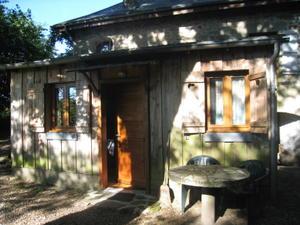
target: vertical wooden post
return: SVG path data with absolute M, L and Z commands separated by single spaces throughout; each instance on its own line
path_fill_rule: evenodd
M 146 137 L 145 146 L 145 161 L 146 189 L 146 193 L 150 194 L 151 190 L 151 183 L 150 168 L 151 152 L 150 148 L 151 148 L 150 142 L 151 144 L 150 125 L 150 84 L 151 66 L 149 65 L 146 66 L 146 71 L 144 75 L 144 79 L 145 91 L 144 89 L 145 97 L 144 118 L 146 118 L 145 125 L 145 139 Z
M 188 193 L 188 189 L 184 186 L 186 185 L 181 184 L 180 187 L 181 195 L 179 199 L 180 202 L 181 212 L 184 213 L 186 202 L 187 197 Z
M 277 91 L 275 87 L 275 69 L 273 64 L 272 63 L 269 67 L 269 71 L 271 79 L 271 85 L 270 90 L 271 88 L 270 99 L 271 102 L 270 107 L 270 136 L 269 134 L 270 140 L 270 168 L 271 174 L 270 172 L 271 184 L 271 195 L 272 201 L 276 202 L 277 188 L 277 164 L 278 142 L 278 126 L 277 105 Z
M 277 190 L 277 156 L 279 139 L 278 128 L 277 104 L 277 96 L 276 77 L 276 73 L 275 68 L 276 60 L 278 56 L 280 50 L 279 41 L 274 42 L 274 51 L 272 56 L 270 59 L 268 67 L 268 75 L 270 94 L 270 126 L 269 130 L 270 146 L 270 154 L 271 186 L 271 197 L 273 202 L 277 201 L 276 200 Z

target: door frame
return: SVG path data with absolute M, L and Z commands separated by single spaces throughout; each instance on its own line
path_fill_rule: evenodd
M 140 70 L 145 72 L 141 74 L 139 79 L 133 79 L 127 78 L 119 79 L 103 80 L 103 82 L 99 82 L 100 88 L 101 109 L 99 110 L 98 119 L 98 127 L 99 133 L 98 131 L 99 154 L 99 184 L 104 188 L 109 187 L 108 166 L 108 162 L 106 146 L 107 140 L 107 120 L 106 116 L 107 110 L 107 104 L 108 104 L 106 96 L 105 89 L 104 85 L 112 85 L 114 84 L 125 85 L 128 83 L 136 83 L 140 82 L 144 85 L 146 98 L 144 115 L 145 119 L 145 137 L 146 137 L 144 145 L 145 151 L 145 172 L 146 178 L 145 192 L 150 193 L 150 162 L 149 164 L 150 156 L 150 136 L 149 125 L 150 121 L 149 93 L 149 72 L 150 70 L 149 65 L 138 66 L 145 69 Z M 100 76 L 99 75 L 101 81 L 101 72 L 99 72 Z M 135 189 L 134 185 L 132 188 Z

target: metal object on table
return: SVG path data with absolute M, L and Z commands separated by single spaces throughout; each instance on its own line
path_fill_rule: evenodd
M 198 155 L 200 156 L 196 156 L 190 159 L 187 163 L 187 165 L 220 165 L 219 161 L 212 157 L 205 155 Z
M 215 223 L 215 195 L 209 190 L 214 190 L 217 188 L 223 188 L 232 183 L 242 182 L 246 180 L 250 175 L 248 171 L 240 168 L 232 167 L 226 167 L 219 165 L 207 165 L 203 166 L 199 165 L 188 165 L 184 166 L 178 167 L 169 170 L 169 178 L 173 181 L 181 185 L 181 194 L 180 203 L 182 212 L 184 212 L 185 205 L 187 194 L 187 190 L 186 186 L 192 186 L 205 188 L 206 192 L 201 194 L 202 203 L 201 216 L 201 220 L 203 225 L 211 225 Z

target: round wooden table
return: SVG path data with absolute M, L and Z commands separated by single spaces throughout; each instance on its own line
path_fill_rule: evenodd
M 203 166 L 197 165 L 188 165 L 184 166 L 178 167 L 169 170 L 169 179 L 181 185 L 181 207 L 182 211 L 184 211 L 187 194 L 187 186 L 191 186 L 205 188 L 209 191 L 201 193 L 202 208 L 201 209 L 201 217 L 202 225 L 211 225 L 215 223 L 215 198 L 214 194 L 209 192 L 210 188 L 212 190 L 216 188 L 223 188 L 234 183 L 245 181 L 250 175 L 248 171 L 246 170 L 234 167 L 226 167 L 219 165 L 207 165 Z

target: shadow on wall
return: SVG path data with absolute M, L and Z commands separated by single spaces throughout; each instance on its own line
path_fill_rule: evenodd
M 114 50 L 121 49 L 133 49 L 145 46 L 163 45 L 170 44 L 175 42 L 184 43 L 209 40 L 218 40 L 237 39 L 243 37 L 247 37 L 250 33 L 277 32 L 277 25 L 288 30 L 288 24 L 284 24 L 285 21 L 280 21 L 280 24 L 273 24 L 273 20 L 268 20 L 261 16 L 257 19 L 255 14 L 250 17 L 254 20 L 246 21 L 238 18 L 238 16 L 232 16 L 224 15 L 224 19 L 216 18 L 212 14 L 202 16 L 207 18 L 202 24 L 195 24 L 195 18 L 188 18 L 189 20 L 185 21 L 180 17 L 173 18 L 166 23 L 177 24 L 179 26 L 171 26 L 171 30 L 161 26 L 159 20 L 155 20 L 149 29 L 144 29 L 146 24 L 140 23 L 131 23 L 132 28 L 123 24 L 116 26 L 114 30 L 119 32 L 118 34 L 110 33 L 105 31 L 101 32 L 102 37 L 97 36 L 95 30 L 88 31 L 80 35 L 86 35 L 87 40 L 81 39 L 83 36 L 76 37 L 78 51 L 87 51 L 87 53 L 92 53 L 97 45 L 96 42 L 103 37 L 113 39 L 115 46 Z M 159 81 L 162 85 L 161 89 L 157 88 L 162 95 L 162 99 L 158 100 L 163 113 L 161 118 L 164 122 L 162 130 L 163 143 L 161 143 L 164 149 L 151 163 L 152 174 L 157 174 L 157 182 L 162 183 L 164 174 L 164 169 L 163 162 L 167 157 L 166 155 L 158 156 L 166 152 L 174 165 L 183 164 L 192 156 L 204 153 L 203 142 L 198 140 L 192 145 L 185 141 L 181 131 L 172 128 L 176 120 L 176 116 L 180 108 L 181 100 L 185 95 L 183 84 L 186 80 L 188 76 L 193 70 L 196 63 L 200 60 L 205 62 L 214 61 L 229 61 L 235 59 L 254 59 L 261 55 L 251 55 L 255 50 L 264 56 L 259 49 L 252 49 L 245 51 L 241 49 L 233 50 L 207 51 L 200 54 L 195 54 L 194 60 L 187 63 L 189 65 L 183 65 L 184 55 L 181 59 L 177 54 L 172 60 L 168 55 L 169 60 L 165 60 L 165 65 L 162 69 L 162 76 Z M 242 149 L 246 152 L 250 152 L 254 148 L 254 144 L 249 148 L 246 146 L 232 146 L 228 143 L 228 148 L 225 149 L 223 144 L 217 143 L 210 143 L 205 145 L 206 149 L 211 152 L 215 152 L 218 157 L 224 158 L 225 154 L 234 160 L 244 160 L 244 158 L 239 156 L 238 152 Z M 62 165 L 63 160 L 60 156 L 68 156 L 74 153 L 73 147 L 67 142 L 66 150 L 63 154 L 59 151 L 52 154 L 50 159 L 57 162 L 58 165 Z M 13 143 L 18 143 L 21 139 L 21 134 L 19 133 L 13 137 Z M 184 149 L 197 149 L 192 154 Z M 19 152 L 16 154 L 16 158 L 25 152 Z M 198 122 L 198 118 L 192 118 L 193 122 Z M 85 149 L 84 143 L 79 149 Z M 204 30 L 208 30 L 206 34 L 202 34 Z M 67 167 L 63 166 L 59 170 L 63 170 Z M 82 158 L 83 154 L 75 157 Z M 76 160 L 70 159 L 71 164 Z M 218 66 L 214 70 L 221 70 Z M 17 123 L 15 129 L 20 128 Z M 88 155 L 87 159 L 92 160 Z M 23 103 L 19 103 L 21 108 Z M 49 161 L 49 157 L 45 160 Z M 177 77 L 180 79 L 173 79 Z M 49 154 L 45 152 L 44 155 Z M 52 169 L 48 167 L 45 169 Z M 193 91 L 196 92 L 197 88 Z
M 300 82 L 299 75 L 297 74 L 285 74 L 282 72 L 278 78 L 278 107 L 280 111 L 284 113 L 287 112 L 296 114 L 300 115 L 300 108 L 298 102 L 299 104 L 300 96 Z M 299 62 L 296 61 L 294 56 L 292 63 L 288 64 L 288 65 L 290 69 L 299 70 Z M 281 121 L 281 124 L 287 117 L 288 116 L 284 116 Z
M 39 168 L 32 169 L 28 168 L 22 168 L 20 169 L 14 169 L 15 176 L 16 176 L 24 180 L 38 182 L 42 184 L 49 185 L 54 185 L 62 189 L 72 188 L 79 190 L 88 190 L 99 189 L 99 183 L 98 176 L 94 176 L 86 174 L 67 172 L 58 171 L 52 170 L 47 170 Z
M 300 166 L 300 116 L 295 114 L 287 113 L 279 113 L 279 118 L 280 136 L 279 157 L 279 163 L 283 165 L 289 165 Z
M 150 25 L 143 22 L 145 21 L 128 23 L 126 26 L 122 23 L 107 27 L 100 32 L 96 29 L 88 29 L 80 33 L 73 33 L 74 46 L 77 54 L 90 54 L 95 53 L 97 45 L 103 41 L 112 40 L 114 46 L 112 50 L 132 49 L 131 50 L 147 47 L 169 45 L 176 43 L 192 43 L 198 41 L 212 41 L 233 40 L 248 37 L 250 34 L 275 33 L 279 30 L 289 29 L 284 16 L 282 20 L 272 19 L 271 16 L 273 12 L 270 10 L 262 15 L 257 15 L 252 12 L 247 15 L 247 20 L 242 18 L 246 15 L 240 13 L 232 14 L 225 13 L 219 15 L 218 19 L 214 13 L 206 14 L 196 18 L 194 16 L 165 18 L 163 25 L 161 24 L 161 20 L 152 20 Z M 156 183 L 162 184 L 166 168 L 185 164 L 188 159 L 195 155 L 204 154 L 203 148 L 204 144 L 199 135 L 193 135 L 192 140 L 188 142 L 182 134 L 181 126 L 173 127 L 176 122 L 176 116 L 180 110 L 181 105 L 184 106 L 185 102 L 181 101 L 185 94 L 183 83 L 187 81 L 187 77 L 193 70 L 199 60 L 204 61 L 228 61 L 234 59 L 240 59 L 249 58 L 250 53 L 245 53 L 242 49 L 240 54 L 230 50 L 208 51 L 201 54 L 195 55 L 195 59 L 190 61 L 187 65 L 183 65 L 184 58 L 177 55 L 173 58 L 171 54 L 167 56 L 168 60 L 165 60 L 162 67 L 162 76 L 157 81 L 162 83 L 160 87 L 155 88 L 154 92 L 161 92 L 162 98 L 158 100 L 154 100 L 161 108 L 162 115 L 163 127 L 155 124 L 155 128 L 160 128 L 162 134 L 154 134 L 163 141 L 153 147 L 157 153 L 151 154 L 151 173 L 156 175 L 152 178 Z M 249 159 L 247 154 L 255 152 L 255 144 L 234 146 L 230 144 L 226 148 L 220 143 L 210 143 L 205 145 L 205 149 L 217 155 L 217 158 L 224 158 L 224 154 L 235 161 Z M 245 157 L 238 154 L 239 149 L 243 149 Z M 199 122 L 197 116 L 190 121 Z M 253 55 L 251 59 L 265 55 Z M 165 162 L 166 158 L 171 158 L 170 162 Z M 221 70 L 218 66 L 214 70 Z M 191 93 L 189 94 L 197 96 L 197 94 Z M 174 77 L 181 77 L 175 80 Z M 251 159 L 256 156 L 250 156 Z M 162 147 L 163 151 L 159 151 Z
M 24 80 L 22 84 L 22 74 L 18 73 L 12 75 L 11 89 L 12 103 L 11 101 L 12 150 L 13 166 L 18 168 L 23 167 L 28 168 L 37 169 L 36 173 L 33 173 L 29 176 L 39 178 L 44 177 L 46 173 L 50 173 L 51 183 L 56 183 L 60 177 L 57 174 L 64 171 L 65 183 L 68 184 L 74 179 L 68 179 L 74 177 L 75 181 L 80 174 L 93 175 L 98 174 L 97 161 L 97 154 L 96 149 L 98 145 L 96 142 L 96 133 L 94 128 L 96 125 L 96 108 L 90 107 L 90 102 L 95 100 L 85 82 L 82 76 L 77 75 L 77 79 L 75 82 L 75 76 L 63 76 L 64 68 L 57 69 L 53 68 L 47 72 L 43 70 L 35 70 L 23 72 Z M 77 85 L 78 97 L 76 100 L 77 110 L 77 114 L 76 129 L 79 129 L 77 137 L 72 139 L 63 137 L 56 138 L 52 140 L 47 137 L 46 133 L 50 127 L 44 124 L 45 117 L 44 105 L 49 108 L 48 101 L 44 103 L 44 95 L 43 90 L 46 83 L 46 76 L 48 76 L 50 82 L 67 82 L 71 80 Z M 89 110 L 92 110 L 93 119 L 91 120 L 89 116 Z M 70 134 L 65 135 L 70 137 Z M 24 96 L 22 98 L 22 91 Z M 73 172 L 73 174 L 66 172 Z
M 286 26 L 285 21 L 272 18 L 266 11 L 263 16 L 259 15 L 253 15 L 253 12 L 247 14 L 247 21 L 243 17 L 244 15 L 227 12 L 219 12 L 217 18 L 215 13 L 206 13 L 200 14 L 196 17 L 192 15 L 183 17 L 179 16 L 170 18 L 164 18 L 163 25 L 159 19 L 150 21 L 152 23 L 140 22 L 127 23 L 125 27 L 123 23 L 111 25 L 105 29 L 91 29 L 78 33 L 73 33 L 74 47 L 76 54 L 89 54 L 96 53 L 98 45 L 110 39 L 113 43 L 113 50 L 121 50 L 128 49 L 132 50 L 145 47 L 170 45 L 180 43 L 193 43 L 199 41 L 218 41 L 239 39 L 244 38 L 252 34 L 273 32 L 277 32 L 276 26 L 282 28 Z
M 168 60 L 163 67 L 162 86 L 162 95 L 163 115 L 164 126 L 163 129 L 165 139 L 164 142 L 170 158 L 169 166 L 172 167 L 183 165 L 193 156 L 202 154 L 209 155 L 217 159 L 224 165 L 237 165 L 241 161 L 249 159 L 263 158 L 264 151 L 260 151 L 267 148 L 264 146 L 266 138 L 262 135 L 253 135 L 253 139 L 252 143 L 224 143 L 224 141 L 217 139 L 213 142 L 207 142 L 203 141 L 203 136 L 199 134 L 183 136 L 182 127 L 182 122 L 186 121 L 192 124 L 198 124 L 205 119 L 205 115 L 200 119 L 198 113 L 202 111 L 196 107 L 201 102 L 203 108 L 205 108 L 205 101 L 199 100 L 201 93 L 197 87 L 198 83 L 191 80 L 190 76 L 200 71 L 205 71 L 209 61 L 210 70 L 215 71 L 228 70 L 228 64 L 232 63 L 232 60 L 250 60 L 250 67 L 255 67 L 257 58 L 268 57 L 272 48 L 251 48 L 227 49 L 225 54 L 223 50 L 210 50 L 199 53 L 191 53 L 187 55 L 183 55 L 181 59 L 175 58 L 169 64 Z M 193 88 L 189 88 L 188 82 L 194 82 Z M 243 68 L 248 65 L 240 65 L 232 68 Z M 201 68 L 197 69 L 198 62 L 201 62 Z M 265 107 L 261 104 L 256 107 Z M 179 77 L 182 79 L 174 79 L 174 77 Z M 187 93 L 186 89 L 190 90 Z

